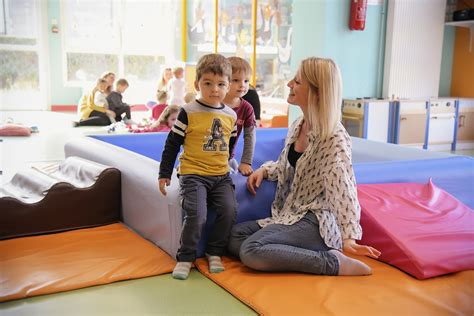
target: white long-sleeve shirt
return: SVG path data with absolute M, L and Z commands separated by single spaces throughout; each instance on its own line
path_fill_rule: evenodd
M 186 93 L 186 83 L 184 79 L 173 78 L 169 81 L 168 86 L 168 90 L 170 94 L 169 104 L 172 105 L 177 105 L 181 106 L 185 104 L 184 98 Z
M 96 91 L 94 97 L 94 104 L 97 106 L 104 107 L 106 110 L 108 107 L 108 103 L 105 94 L 100 91 Z
M 339 123 L 333 136 L 326 140 L 321 140 L 313 131 L 308 134 L 309 140 L 308 146 L 297 162 L 295 169 L 288 163 L 288 152 L 290 145 L 296 141 L 304 118 L 300 116 L 290 128 L 285 143 L 285 147 L 276 162 L 268 161 L 261 166 L 266 169 L 269 181 L 278 181 L 275 198 L 271 208 L 272 216 L 258 221 L 259 225 L 263 227 L 270 224 L 280 224 L 291 225 L 303 218 L 308 211 L 312 211 L 319 220 L 320 233 L 328 247 L 342 250 L 342 240 L 350 238 L 358 240 L 362 237 L 362 230 L 359 223 L 360 217 L 360 207 L 357 197 L 356 184 L 351 161 L 351 140 L 343 126 Z

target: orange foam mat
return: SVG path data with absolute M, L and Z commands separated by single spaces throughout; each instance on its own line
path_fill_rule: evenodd
M 225 271 L 217 274 L 209 274 L 208 269 L 208 262 L 204 259 L 198 259 L 196 266 L 201 272 L 261 315 L 427 315 L 474 315 L 474 271 L 470 270 L 426 280 L 418 280 L 393 267 L 369 258 L 360 259 L 372 267 L 374 275 L 362 277 L 333 277 L 294 273 L 265 273 L 252 270 L 244 266 L 237 260 L 224 257 Z
M 171 272 L 176 262 L 168 254 L 129 229 L 123 224 L 118 223 L 99 227 L 76 230 L 60 233 L 12 239 L 0 241 L 0 302 L 27 297 L 64 291 L 125 280 L 157 275 Z

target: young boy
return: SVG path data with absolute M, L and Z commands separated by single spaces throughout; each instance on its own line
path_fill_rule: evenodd
M 168 86 L 168 90 L 170 94 L 170 98 L 169 105 L 178 105 L 180 106 L 185 104 L 184 99 L 186 92 L 186 83 L 184 79 L 184 68 L 180 67 L 176 67 L 173 71 L 174 77 L 169 81 Z
M 116 90 L 111 92 L 107 97 L 107 101 L 109 106 L 109 109 L 115 113 L 115 121 L 122 121 L 122 114 L 125 113 L 126 115 L 123 120 L 125 124 L 129 125 L 135 124 L 131 118 L 130 106 L 122 101 L 122 95 L 129 86 L 129 85 L 126 79 L 119 79 L 116 84 Z
M 233 146 L 236 133 L 236 115 L 234 111 L 222 103 L 227 92 L 232 71 L 229 61 L 220 54 L 209 54 L 200 58 L 197 65 L 195 87 L 200 94 L 198 99 L 183 106 L 174 125 L 168 135 L 162 155 L 159 174 L 159 188 L 162 194 L 166 195 L 165 185 L 169 186 L 175 160 L 182 144 L 183 151 L 179 158 L 180 162 L 178 170 L 182 204 L 185 215 L 177 257 L 177 263 L 172 274 L 174 278 L 183 280 L 188 277 L 192 263 L 196 256 L 196 248 L 201 236 L 201 232 L 206 222 L 208 205 L 215 209 L 217 216 L 206 247 L 206 256 L 209 262 L 209 269 L 211 273 L 217 273 L 225 270 L 220 259 L 226 249 L 231 228 L 236 218 L 236 200 L 228 165 L 229 151 Z
M 232 68 L 232 74 L 229 91 L 224 99 L 224 103 L 230 107 L 233 108 L 237 115 L 237 134 L 234 146 L 231 150 L 232 154 L 229 161 L 230 168 L 235 172 L 239 171 L 242 175 L 249 176 L 253 171 L 251 165 L 252 165 L 255 142 L 255 125 L 256 127 L 255 114 L 252 105 L 242 98 L 248 92 L 251 73 L 251 68 L 247 61 L 239 57 L 229 57 L 228 60 L 230 61 Z M 238 139 L 243 129 L 244 131 L 244 146 L 240 164 L 238 164 L 234 157 L 234 149 Z

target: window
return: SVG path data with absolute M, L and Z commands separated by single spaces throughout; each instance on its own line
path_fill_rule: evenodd
M 46 104 L 44 89 L 40 83 L 45 81 L 40 78 L 45 75 L 40 72 L 40 38 L 38 33 L 41 11 L 39 2 L 34 0 L 0 0 L 0 103 L 3 109 L 43 109 Z M 32 104 L 31 100 L 35 100 L 34 105 Z
M 118 77 L 125 77 L 130 83 L 130 87 L 127 91 L 127 97 L 135 102 L 142 103 L 154 98 L 154 92 L 160 76 L 160 70 L 165 64 L 174 62 L 177 41 L 179 41 L 177 27 L 180 23 L 180 1 L 163 1 L 105 0 L 97 1 L 75 0 L 63 2 L 63 14 L 66 31 L 64 35 L 66 70 L 65 78 L 68 83 L 74 85 L 81 85 L 85 82 L 92 83 L 105 71 L 114 72 Z
M 291 52 L 291 44 L 292 24 L 291 20 L 292 14 L 292 4 L 293 0 L 282 0 L 278 1 L 266 2 L 260 1 L 257 10 L 257 40 L 257 60 L 256 79 L 257 89 L 262 97 L 284 98 L 285 94 L 286 85 L 291 76 L 290 66 Z
M 256 41 L 256 87 L 262 97 L 284 98 L 286 85 L 290 78 L 291 41 L 292 31 L 292 0 L 259 1 L 258 0 L 218 0 L 218 21 L 217 52 L 227 56 L 239 56 L 250 62 L 253 53 L 252 38 L 253 34 L 252 27 L 252 4 L 256 1 L 257 5 Z M 214 1 L 191 0 L 188 12 L 188 34 L 190 49 L 189 60 L 196 61 L 203 55 L 215 51 L 215 13 Z
M 215 13 L 216 15 L 214 1 L 196 0 L 190 0 L 188 3 L 188 8 L 187 35 L 190 46 L 190 51 L 188 57 L 189 60 L 196 61 L 202 56 L 214 52 Z
M 95 81 L 104 71 L 111 71 L 118 74 L 119 66 L 118 53 L 120 46 L 119 31 L 117 17 L 119 11 L 113 0 L 104 0 L 95 2 L 75 0 L 63 2 L 64 8 L 64 21 L 65 29 L 64 36 L 66 68 L 66 81 L 73 82 Z

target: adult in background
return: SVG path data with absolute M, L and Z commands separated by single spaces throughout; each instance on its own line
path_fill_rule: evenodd
M 100 78 L 105 79 L 107 82 L 107 87 L 104 92 L 106 98 L 112 91 L 115 80 L 116 75 L 112 72 L 104 72 L 101 76 Z

